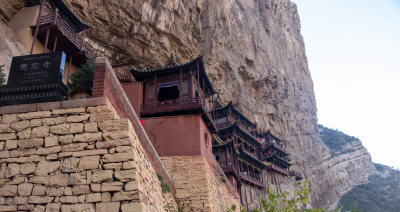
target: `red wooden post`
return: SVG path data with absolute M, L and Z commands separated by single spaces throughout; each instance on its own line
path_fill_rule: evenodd
M 39 13 L 35 29 L 34 36 L 32 43 L 30 54 L 32 55 L 34 50 L 35 43 L 39 29 L 39 26 L 41 21 L 41 17 L 42 15 L 45 2 L 45 0 L 42 0 L 41 3 L 39 11 Z
M 46 36 L 44 49 L 44 53 L 48 52 L 47 51 L 47 48 L 49 36 L 50 31 L 48 28 L 46 31 Z
M 58 7 L 55 11 L 54 16 L 54 24 L 57 24 L 58 11 Z
M 57 36 L 56 34 L 55 39 L 53 46 L 53 50 L 51 51 L 55 52 L 57 44 L 58 38 L 58 34 Z

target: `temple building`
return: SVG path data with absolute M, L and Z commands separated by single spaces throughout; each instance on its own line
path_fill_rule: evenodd
M 94 57 L 94 53 L 91 48 L 86 42 L 82 34 L 84 30 L 90 28 L 89 24 L 81 20 L 68 6 L 63 0 L 25 0 L 25 7 L 20 10 L 16 15 L 14 15 L 8 24 L 15 32 L 19 41 L 30 54 L 38 54 L 42 53 L 64 51 L 67 57 L 64 70 L 65 70 L 63 81 L 66 85 L 70 75 L 73 72 L 90 58 Z
M 214 155 L 230 181 L 236 188 L 241 197 L 241 202 L 243 206 L 249 210 L 256 208 L 261 208 L 261 199 L 265 197 L 265 190 L 267 183 L 266 171 L 268 166 L 260 160 L 260 151 L 262 144 L 258 138 L 255 137 L 250 133 L 257 130 L 257 125 L 249 120 L 230 103 L 225 106 L 217 103 L 216 108 L 211 112 L 214 122 L 218 129 L 218 135 L 221 141 L 214 139 L 213 150 Z

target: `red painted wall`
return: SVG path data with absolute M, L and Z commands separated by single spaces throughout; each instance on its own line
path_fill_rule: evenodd
M 132 82 L 128 83 L 121 83 L 122 86 L 135 111 L 138 116 L 140 116 L 140 107 L 142 103 L 143 99 L 143 86 L 141 83 L 135 82 Z
M 181 116 L 170 116 L 147 118 L 144 119 L 144 127 L 157 152 L 161 156 L 182 156 L 203 155 L 213 165 L 213 157 L 212 150 L 211 135 L 209 132 L 200 115 L 183 115 Z

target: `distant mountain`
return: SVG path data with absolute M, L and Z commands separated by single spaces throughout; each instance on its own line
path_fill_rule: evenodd
M 378 164 L 374 164 L 379 174 L 371 175 L 369 178 L 369 182 L 366 184 L 357 186 L 341 198 L 338 205 L 343 207 L 341 211 L 346 211 L 354 209 L 359 209 L 363 212 L 400 212 L 400 171 L 396 170 L 384 165 Z

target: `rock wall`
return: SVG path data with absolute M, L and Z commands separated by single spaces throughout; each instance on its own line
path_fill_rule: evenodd
M 161 158 L 165 166 L 173 180 L 176 190 L 176 199 L 180 208 L 184 211 L 225 211 L 234 205 L 238 208 L 235 210 L 239 212 L 240 200 L 233 195 L 228 188 L 226 182 L 221 181 L 225 176 L 221 174 L 202 156 L 175 156 L 171 157 L 163 157 Z
M 126 119 L 119 119 L 110 103 L 104 98 L 94 99 L 0 107 L 0 211 L 30 210 L 45 211 L 120 211 L 129 211 L 133 208 L 137 211 L 177 211 L 176 203 L 170 194 L 162 194 L 161 184 L 144 151 L 138 140 L 130 121 Z

